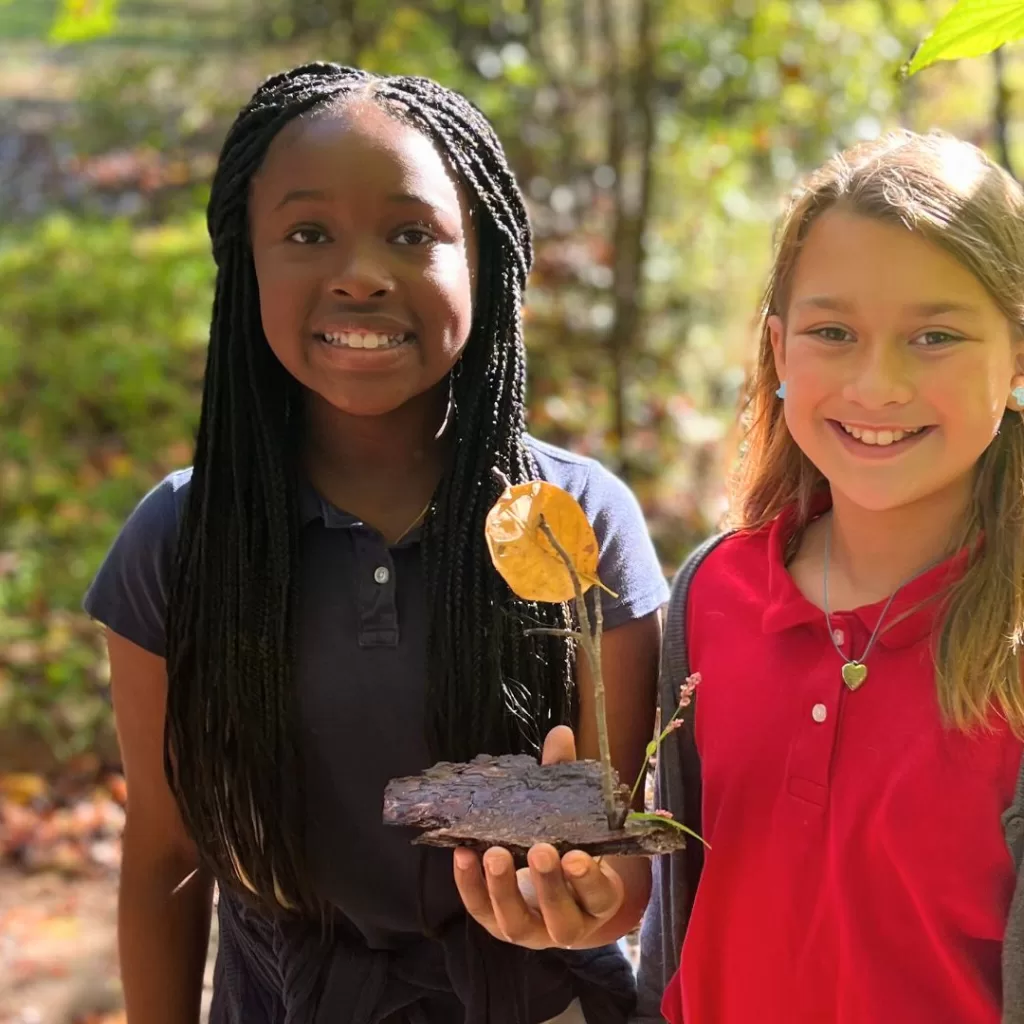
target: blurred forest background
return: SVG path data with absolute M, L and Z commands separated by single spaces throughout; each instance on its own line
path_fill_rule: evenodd
M 1013 130 L 1024 70 L 1013 49 L 982 60 L 939 65 L 902 83 L 897 70 L 949 4 L 917 0 L 416 0 L 0 0 L 0 736 L 0 761 L 62 761 L 84 751 L 112 750 L 104 664 L 96 631 L 78 610 L 83 591 L 127 512 L 157 479 L 189 462 L 207 339 L 213 270 L 203 216 L 207 185 L 226 126 L 263 76 L 304 60 L 329 58 L 383 72 L 425 73 L 469 94 L 495 122 L 530 201 L 538 244 L 527 309 L 531 426 L 537 435 L 602 458 L 634 486 L 668 572 L 720 515 L 728 445 L 779 202 L 801 173 L 847 143 L 897 125 L 944 128 L 986 146 L 1010 166 L 1024 161 Z
M 469 94 L 495 122 L 529 199 L 538 243 L 527 308 L 531 426 L 537 435 L 602 458 L 634 486 L 668 572 L 720 515 L 730 434 L 781 197 L 804 172 L 841 146 L 899 124 L 923 130 L 937 125 L 985 146 L 1007 164 L 1024 166 L 1024 141 L 1012 130 L 1024 83 L 1019 51 L 932 68 L 904 82 L 896 72 L 950 4 L 931 0 L 270 0 L 0 0 L 0 769 L 61 763 L 85 751 L 113 751 L 104 662 L 97 632 L 78 610 L 83 591 L 127 512 L 157 479 L 189 461 L 205 354 L 213 272 L 203 214 L 209 177 L 228 123 L 263 76 L 304 60 L 329 58 L 377 71 L 427 74 Z
M 471 96 L 494 121 L 530 201 L 538 257 L 527 299 L 531 427 L 537 435 L 599 457 L 625 477 L 639 496 L 667 572 L 717 523 L 735 418 L 780 199 L 804 172 L 842 146 L 894 126 L 940 127 L 984 146 L 1011 169 L 1024 167 L 1024 139 L 1016 129 L 1024 87 L 1020 49 L 933 68 L 902 82 L 897 70 L 950 5 L 946 0 L 52 0 L 0 0 L 0 862 L 77 874 L 116 870 L 120 785 L 99 632 L 78 610 L 83 591 L 128 511 L 158 478 L 191 460 L 214 277 L 202 211 L 218 148 L 232 117 L 265 75 L 305 60 L 332 59 L 378 71 L 429 74 Z M 49 889 L 46 915 L 26 925 L 24 905 L 45 897 L 0 884 L 0 964 L 21 988 L 14 951 L 43 920 L 80 951 L 84 946 L 65 895 Z M 36 1024 L 47 1016 L 36 1006 L 14 1011 L 0 993 L 0 1020 Z M 112 888 L 96 912 L 112 923 Z

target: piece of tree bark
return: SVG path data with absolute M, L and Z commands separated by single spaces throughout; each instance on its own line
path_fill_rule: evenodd
M 610 854 L 653 855 L 677 851 L 685 846 L 685 834 L 665 822 L 628 820 L 623 829 L 610 831 L 602 797 L 600 764 L 595 761 L 579 761 L 541 767 L 530 755 L 480 756 L 466 764 L 439 763 L 421 775 L 391 780 L 385 791 L 383 822 L 425 830 L 414 842 L 441 847 L 462 846 L 482 851 L 492 846 L 503 846 L 521 861 L 531 846 L 541 842 L 550 843 L 561 853 L 579 849 L 594 856 Z M 619 784 L 617 794 L 625 806 L 629 790 Z

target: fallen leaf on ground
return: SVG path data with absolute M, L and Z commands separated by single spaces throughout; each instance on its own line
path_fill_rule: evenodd
M 22 774 L 0 775 L 0 863 L 7 863 L 31 872 L 55 871 L 71 877 L 115 871 L 119 868 L 126 796 L 123 776 L 109 772 L 98 778 L 99 772 L 89 761 L 83 760 L 74 766 L 75 770 L 50 785 L 41 776 Z
M 45 779 L 39 775 L 26 773 L 7 773 L 0 776 L 0 796 L 18 805 L 25 806 L 42 797 L 46 794 L 48 788 Z

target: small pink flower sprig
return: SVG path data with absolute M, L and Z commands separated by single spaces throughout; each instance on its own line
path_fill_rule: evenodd
M 702 678 L 698 671 L 688 676 L 680 688 L 679 702 L 670 720 L 647 746 L 644 765 L 631 791 L 629 802 L 631 806 L 646 777 L 648 767 L 654 767 L 655 757 L 661 744 L 668 735 L 683 726 L 682 712 L 691 705 L 695 691 Z M 631 812 L 628 816 L 628 820 L 645 821 L 659 821 L 676 828 L 694 837 L 706 846 L 709 846 L 697 833 L 682 823 L 675 820 L 671 812 L 664 809 L 657 809 L 651 812 Z

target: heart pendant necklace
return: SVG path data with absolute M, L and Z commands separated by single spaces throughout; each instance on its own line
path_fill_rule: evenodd
M 842 668 L 842 677 L 844 682 L 851 691 L 858 689 L 866 679 L 867 675 L 867 667 L 862 661 L 852 660 L 846 662 Z
M 942 559 L 937 559 L 924 568 L 900 583 L 887 600 L 876 625 L 861 656 L 853 659 L 847 658 L 836 640 L 832 627 L 828 596 L 828 583 L 833 517 L 830 515 L 826 529 L 823 581 L 823 600 L 826 622 L 831 642 L 844 662 L 841 671 L 843 681 L 850 691 L 857 691 L 867 679 L 868 673 L 866 661 L 875 644 L 880 632 L 882 624 L 896 596 L 905 585 L 931 569 Z

